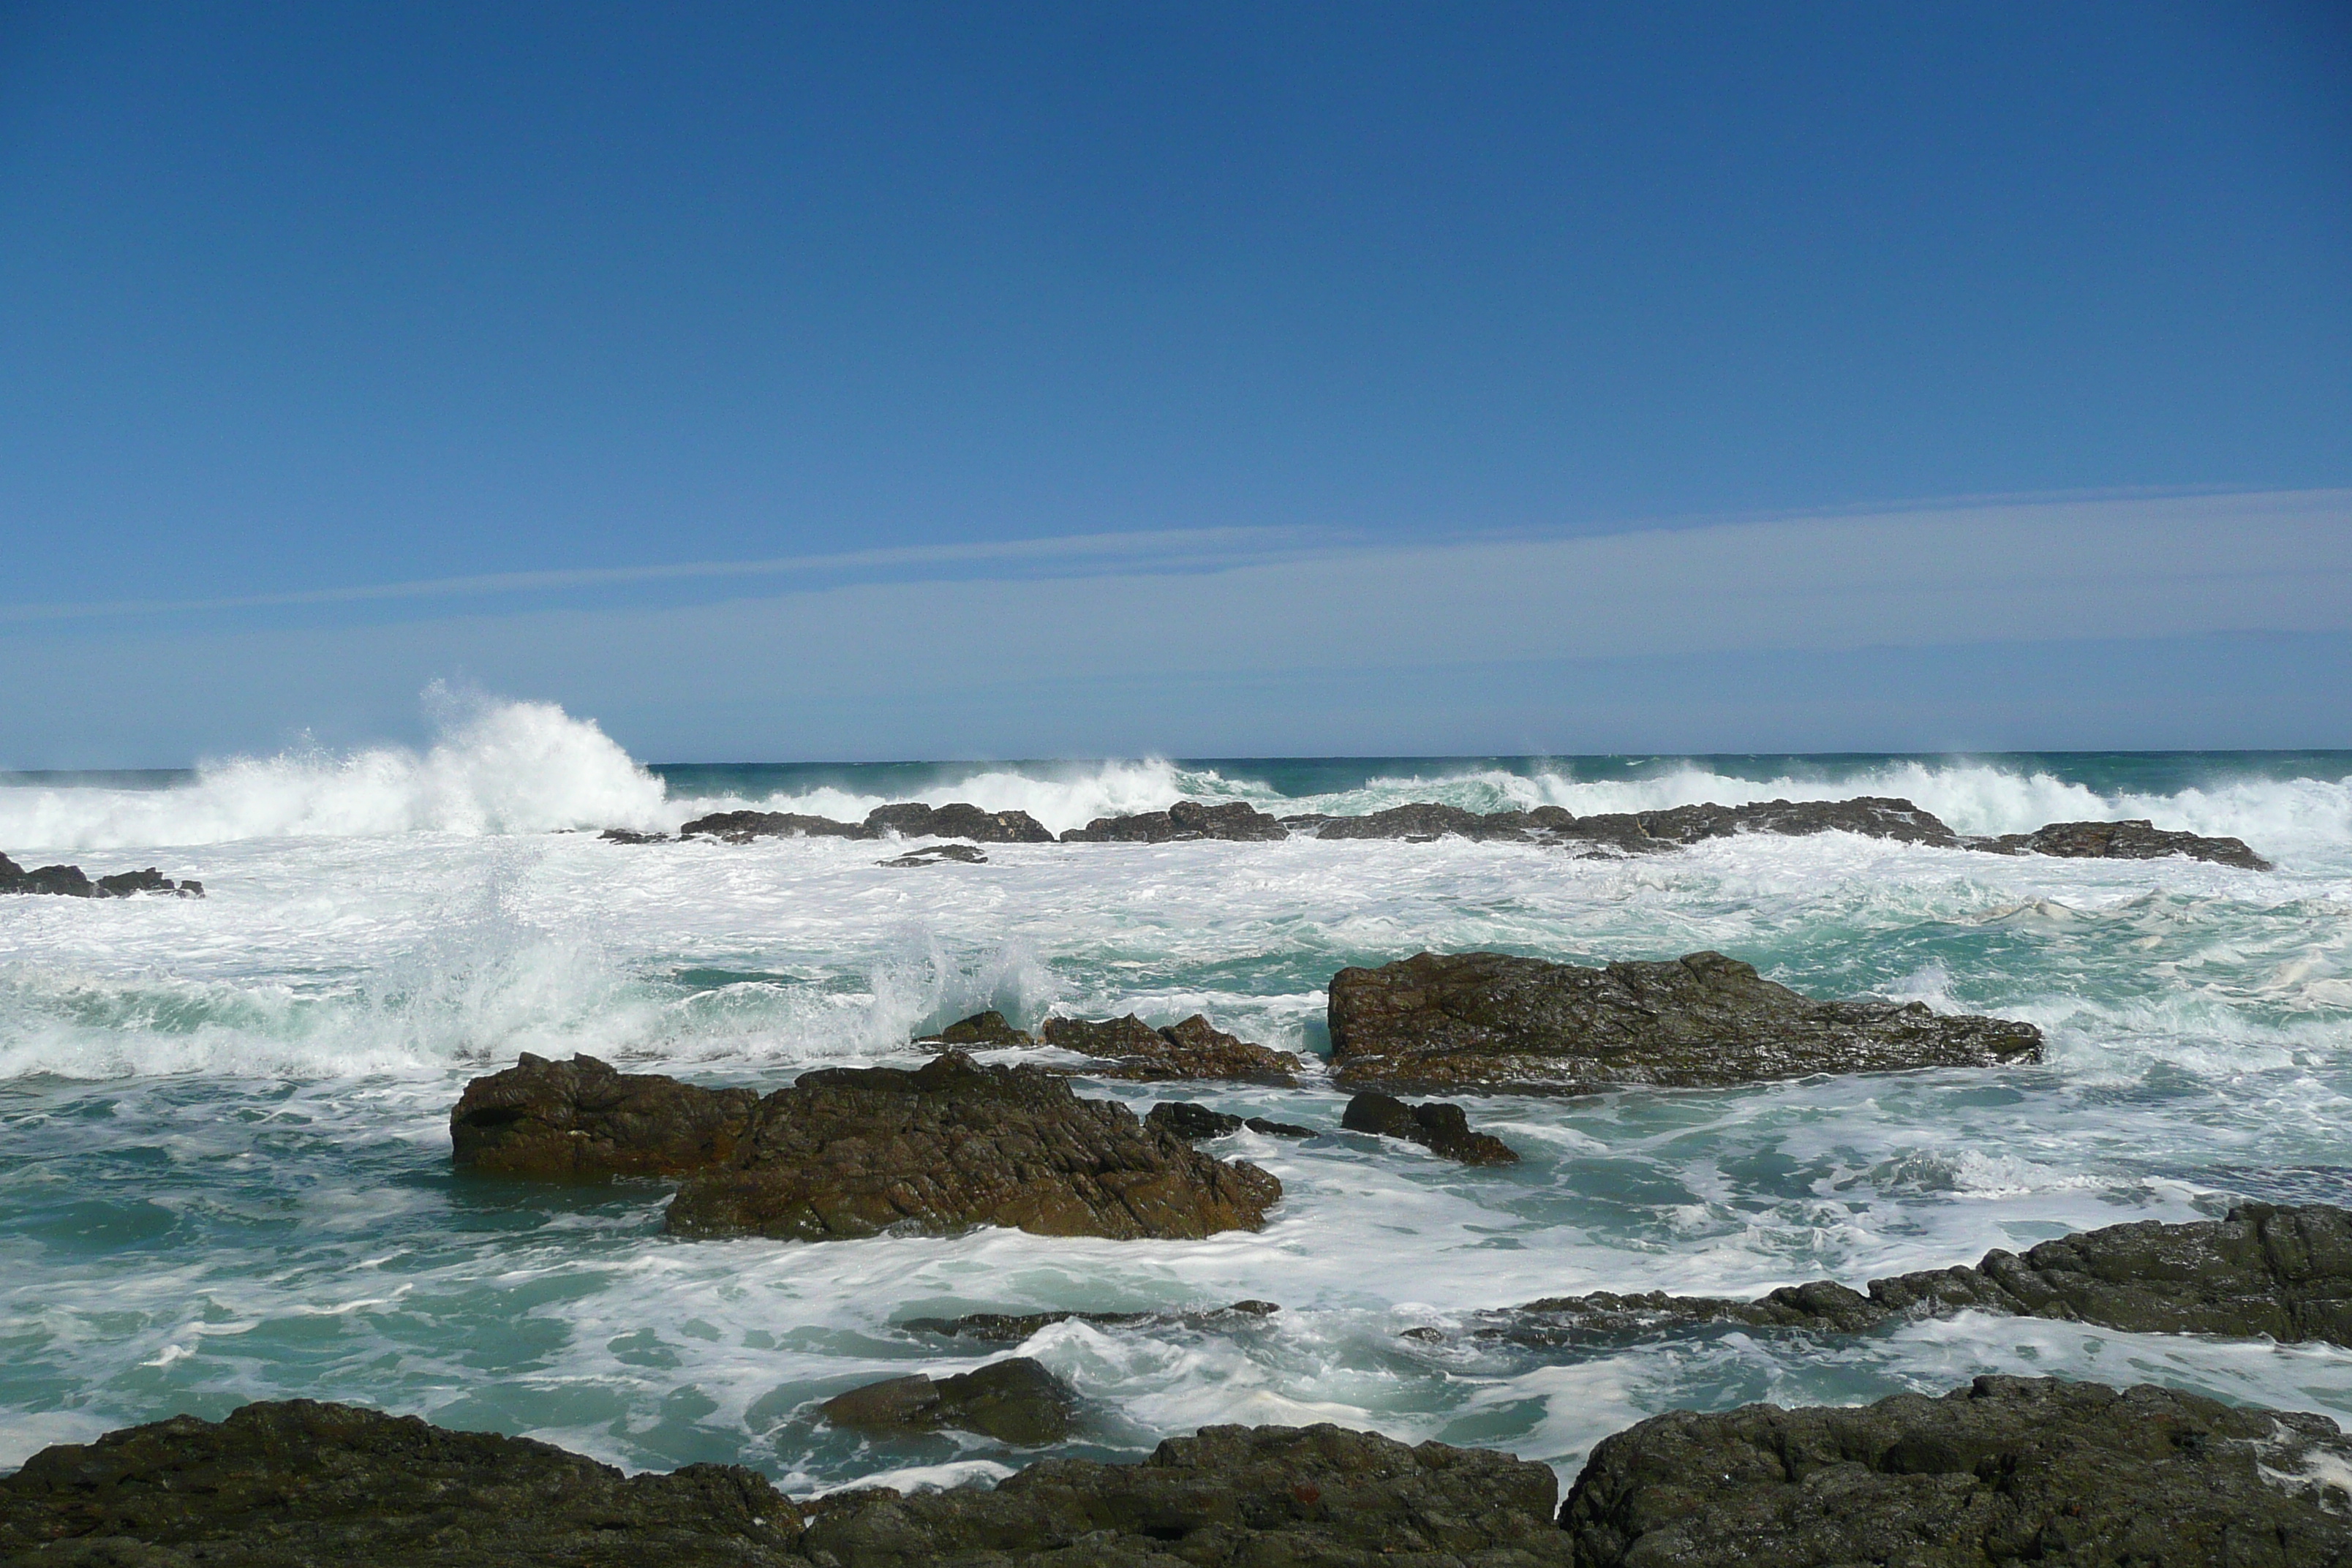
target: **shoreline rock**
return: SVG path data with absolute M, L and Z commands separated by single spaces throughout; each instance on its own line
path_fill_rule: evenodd
M 1747 963 L 1706 951 L 1674 961 L 1615 963 L 1598 969 L 1484 952 L 1446 955 L 1423 953 L 1373 969 L 1344 968 L 1330 982 L 1328 1010 L 1335 1082 L 1346 1088 L 1582 1092 L 1635 1085 L 1673 1088 L 1729 1087 L 1808 1076 L 1954 1066 L 1984 1067 L 2040 1060 L 2042 1033 L 2032 1025 L 1976 1016 L 1935 1015 L 1922 1004 L 1814 1000 L 1763 979 Z
M 1131 1014 L 1119 1018 L 1097 1021 L 1062 1017 L 1047 1017 L 1037 1033 L 1043 1044 L 1097 1058 L 1083 1068 L 1067 1069 L 1080 1076 L 1135 1081 L 1214 1079 L 1296 1087 L 1305 1063 L 1296 1054 L 1257 1045 L 1220 1031 L 1197 1014 L 1164 1028 L 1155 1028 Z
M 2123 1389 L 2054 1379 L 1984 1376 L 1940 1399 L 1906 1393 L 1861 1407 L 1748 1406 L 1718 1414 L 1678 1412 L 1650 1418 L 1596 1445 L 1559 1512 L 1580 1568 L 1630 1568 L 1647 1563 L 1732 1564 L 1759 1568 L 1899 1563 L 1909 1568 L 1979 1568 L 1988 1563 L 2057 1562 L 2083 1568 L 2202 1568 L 2224 1563 L 2326 1568 L 2352 1565 L 2352 1523 L 2340 1478 L 2352 1469 L 2352 1446 L 2327 1417 L 2238 1406 L 2149 1384 Z
M 1072 1320 L 1104 1328 L 1168 1327 L 1236 1327 L 1262 1321 L 1282 1310 L 1276 1303 L 1248 1299 L 1223 1307 L 1178 1312 L 1142 1310 L 1124 1311 L 1047 1310 L 1032 1313 L 973 1313 L 952 1319 L 921 1318 L 908 1320 L 898 1326 L 904 1330 L 951 1338 L 970 1338 L 995 1343 L 1022 1343 L 1045 1328 Z
M 1176 803 L 1166 811 L 1093 819 L 1084 828 L 1068 829 L 1059 836 L 1062 842 L 1131 842 L 1156 843 L 1208 839 L 1232 841 L 1280 841 L 1291 836 L 1284 822 L 1241 801 L 1212 806 L 1186 799 Z
M 1857 1333 L 1887 1321 L 1950 1316 L 1967 1310 L 2074 1321 L 2129 1332 L 2192 1333 L 2352 1345 L 2352 1210 L 2324 1205 L 2286 1207 L 2247 1203 L 2217 1222 L 2131 1222 L 2042 1242 L 2020 1254 L 1994 1248 L 1977 1265 L 1921 1271 L 1870 1281 L 1862 1292 L 1830 1280 L 1782 1288 L 1753 1300 L 1603 1292 L 1531 1301 L 1516 1310 L 1499 1333 L 1517 1341 L 1551 1344 L 1621 1339 L 1716 1323 Z
M 1342 1128 L 1414 1142 L 1446 1159 L 1475 1166 L 1517 1164 L 1522 1157 L 1499 1138 L 1470 1129 L 1461 1106 L 1434 1100 L 1413 1106 L 1381 1092 L 1365 1092 L 1353 1097 L 1343 1112 Z
M 1032 1036 L 1013 1026 L 1002 1013 L 992 1009 L 971 1016 L 950 1025 L 933 1036 L 920 1037 L 911 1043 L 920 1046 L 995 1047 L 1027 1047 L 1037 1043 Z
M 2156 829 L 2148 818 L 2116 821 L 2051 823 L 2029 834 L 1963 839 L 1964 847 L 2003 855 L 2038 855 L 2051 858 L 2155 859 L 2177 855 L 2244 869 L 2270 871 L 2275 867 L 2240 839 Z
M 621 1176 L 680 1176 L 726 1161 L 744 1134 L 760 1097 L 751 1089 L 709 1089 L 662 1075 L 623 1074 L 594 1057 L 578 1055 L 563 1063 L 522 1052 L 515 1067 L 469 1081 L 449 1117 L 455 1166 L 486 1174 L 588 1181 Z
M 184 898 L 205 898 L 204 884 L 194 879 L 175 880 L 163 877 L 156 868 L 89 878 L 79 865 L 51 865 L 26 870 L 5 854 L 0 854 L 0 894 L 44 895 L 104 899 L 127 897 L 150 891 Z
M 1276 1177 L 1245 1162 L 1221 1162 L 1144 1124 L 1122 1104 L 1076 1098 L 1065 1077 L 1034 1066 L 983 1067 L 952 1048 L 918 1070 L 836 1068 L 813 1071 L 761 1101 L 730 1160 L 690 1174 L 667 1209 L 665 1230 L 689 1239 L 755 1235 L 779 1239 L 824 1240 L 873 1236 L 894 1230 L 945 1235 L 992 1224 L 1046 1235 L 1193 1240 L 1230 1229 L 1259 1229 L 1282 1190 Z
M 1228 1135 L 1244 1128 L 1266 1135 L 1292 1138 L 1307 1138 L 1320 1135 L 1318 1129 L 1256 1117 L 1218 1111 L 1192 1101 L 1160 1101 L 1145 1116 L 1146 1124 L 1192 1142 Z
M 949 863 L 988 864 L 988 858 L 984 852 L 973 846 L 951 843 L 927 847 L 878 863 L 882 867 L 895 868 L 915 868 Z
M 819 1408 L 827 1423 L 849 1429 L 883 1435 L 956 1429 L 1017 1446 L 1039 1447 L 1068 1437 L 1076 1425 L 1076 1399 L 1074 1393 L 1034 1357 L 1010 1357 L 966 1373 L 936 1379 L 921 1373 L 865 1385 L 827 1400 Z

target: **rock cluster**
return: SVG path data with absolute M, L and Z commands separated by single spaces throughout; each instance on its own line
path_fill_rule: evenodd
M 1976 1266 L 1922 1271 L 1871 1281 L 1863 1292 L 1829 1280 L 1783 1288 L 1754 1300 L 1604 1293 L 1529 1301 L 1501 1331 L 1509 1337 L 1551 1343 L 1620 1337 L 1710 1322 L 1854 1332 L 1892 1319 L 1935 1317 L 1967 1311 L 2077 1321 L 2126 1331 L 2199 1333 L 2352 1345 L 2352 1211 L 2326 1205 L 2284 1207 L 2251 1204 L 2233 1208 L 2221 1221 L 2126 1223 L 2038 1244 L 2021 1255 L 1995 1248 Z
M 1966 847 L 2009 855 L 2040 855 L 2058 858 L 2151 859 L 2179 856 L 2251 870 L 2271 870 L 2273 866 L 2240 839 L 2156 829 L 2147 818 L 2110 822 L 2053 823 L 2029 834 L 1965 839 Z
M 1086 827 L 1066 830 L 1060 837 L 1063 842 L 1134 842 L 1155 843 L 1186 840 L 1273 841 L 1288 838 L 1290 831 L 1284 822 L 1241 801 L 1213 806 L 1188 800 L 1176 803 L 1166 811 L 1093 819 Z
M 916 868 L 946 863 L 987 864 L 987 857 L 981 849 L 970 845 L 950 843 L 929 846 L 877 863 L 884 867 L 895 868 Z
M 1139 1328 L 1182 1327 L 1227 1329 L 1262 1322 L 1281 1310 L 1276 1303 L 1249 1300 L 1213 1309 L 1183 1312 L 1047 1310 L 1031 1313 L 973 1313 L 952 1319 L 914 1318 L 898 1326 L 908 1331 L 1000 1343 L 1022 1343 L 1046 1327 L 1072 1320 L 1104 1328 Z
M 682 824 L 679 837 L 709 837 L 737 845 L 765 837 L 834 837 L 873 840 L 883 837 L 961 838 L 984 843 L 1053 843 L 1055 836 L 1024 811 L 988 812 L 967 803 L 953 803 L 936 808 L 923 803 L 902 803 L 876 807 L 860 824 L 802 814 L 739 810 L 713 814 Z
M 1152 1108 L 1144 1120 L 1148 1125 L 1192 1141 L 1225 1136 L 1244 1129 L 1271 1136 L 1303 1138 L 1318 1136 L 1318 1130 L 1300 1125 L 1277 1121 L 1266 1118 L 1222 1112 L 1191 1101 L 1162 1101 Z
M 1521 1156 L 1502 1140 L 1470 1129 L 1461 1106 L 1434 1100 L 1415 1106 L 1375 1091 L 1356 1095 L 1343 1111 L 1342 1129 L 1401 1139 L 1420 1144 L 1442 1157 L 1472 1165 L 1499 1165 L 1518 1163 Z
M 1050 1016 L 1040 1027 L 1039 1036 L 1045 1044 L 1097 1058 L 1083 1070 L 1087 1077 L 1129 1080 L 1223 1079 L 1295 1087 L 1303 1064 L 1297 1055 L 1251 1043 L 1216 1029 L 1197 1014 L 1164 1028 L 1154 1028 L 1133 1015 L 1104 1022 Z
M 90 878 L 77 865 L 52 865 L 27 870 L 4 854 L 0 854 L 0 894 L 41 894 L 89 898 L 121 898 L 145 891 L 198 898 L 205 896 L 202 882 L 192 879 L 175 881 L 163 877 L 156 868 Z
M 2041 1032 L 2032 1025 L 1972 1016 L 1939 1016 L 1919 1004 L 1815 1001 L 1759 976 L 1752 965 L 1705 951 L 1675 961 L 1616 963 L 1598 969 L 1490 952 L 1422 954 L 1374 969 L 1345 968 L 1329 984 L 1328 1015 L 1336 1080 L 1345 1086 L 1584 1092 L 1611 1086 L 1719 1087 L 1811 1075 L 2034 1061 L 2040 1058 Z
M 1003 1226 L 1050 1236 L 1195 1238 L 1234 1228 L 1258 1229 L 1281 1191 L 1279 1181 L 1252 1164 L 1215 1160 L 1175 1137 L 1147 1128 L 1123 1105 L 1076 1098 L 1066 1078 L 1032 1066 L 982 1067 L 952 1049 L 914 1072 L 887 1068 L 817 1070 L 761 1100 L 730 1158 L 689 1175 L 667 1212 L 667 1229 L 689 1238 L 748 1235 L 813 1240 L 864 1237 L 898 1229 L 946 1234 L 979 1226 Z
M 522 1052 L 515 1067 L 469 1081 L 450 1117 L 453 1159 L 457 1167 L 489 1174 L 551 1179 L 594 1180 L 616 1176 L 680 1176 L 730 1159 L 750 1124 L 760 1097 L 748 1088 L 707 1089 L 661 1075 L 623 1074 L 599 1059 L 582 1054 L 564 1063 Z
M 1987 1563 L 2061 1563 L 2078 1568 L 2344 1568 L 2352 1563 L 2352 1500 L 2341 1480 L 2352 1468 L 2352 1446 L 2326 1417 L 2234 1407 L 2192 1394 L 2146 1385 L 2122 1390 L 2058 1380 L 1986 1376 L 1940 1399 L 1906 1393 L 1861 1408 L 1784 1409 L 1765 1404 L 1712 1415 L 1680 1412 L 1649 1419 L 1597 1445 L 1559 1512 L 1579 1568 L 1636 1568 L 1649 1564 L 1741 1564 L 1745 1568 L 1817 1568 L 1825 1564 L 1900 1563 L 1906 1568 L 1983 1568 Z
M 898 1377 L 857 1388 L 826 1401 L 819 1410 L 832 1425 L 877 1436 L 950 1429 L 971 1432 L 1013 1445 L 1034 1447 L 1060 1441 L 1073 1431 L 1077 1403 L 1072 1391 L 1035 1359 L 1012 1356 L 968 1373 L 934 1380 L 925 1373 Z

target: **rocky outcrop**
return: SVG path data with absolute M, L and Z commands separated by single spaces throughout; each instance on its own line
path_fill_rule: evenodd
M 660 1075 L 623 1074 L 597 1058 L 579 1054 L 565 1063 L 522 1052 L 515 1067 L 470 1081 L 450 1116 L 453 1158 L 457 1167 L 488 1174 L 578 1180 L 626 1176 L 680 1176 L 730 1159 L 748 1127 L 759 1098 L 751 1089 L 708 1089 Z
M 1973 1016 L 1937 1016 L 1921 1004 L 1812 1000 L 1759 976 L 1751 965 L 1710 952 L 1674 961 L 1615 963 L 1598 969 L 1490 952 L 1420 955 L 1375 969 L 1345 968 L 1330 982 L 1328 1014 L 1336 1079 L 1341 1086 L 1581 1092 L 1614 1086 L 1722 1087 L 1811 1075 L 2026 1062 L 2040 1059 L 2041 1034 L 2032 1025 Z
M 667 1209 L 667 1230 L 690 1238 L 748 1235 L 810 1240 L 866 1237 L 898 1230 L 939 1234 L 1003 1225 L 1043 1235 L 1192 1239 L 1235 1228 L 1257 1229 L 1282 1192 L 1278 1180 L 1251 1163 L 1213 1160 L 1180 1139 L 1147 1128 L 1121 1104 L 1077 1099 L 1066 1078 L 1033 1066 L 983 1067 L 952 1049 L 914 1072 L 887 1068 L 817 1070 L 761 1101 L 730 1161 L 690 1176 Z
M 598 836 L 600 840 L 628 846 L 639 846 L 672 842 L 672 836 L 668 834 L 614 827 L 603 830 Z
M 1208 1310 L 1181 1312 L 1051 1310 L 1023 1314 L 977 1313 L 952 1319 L 917 1318 L 899 1325 L 908 1331 L 1000 1343 L 1022 1343 L 1046 1327 L 1073 1320 L 1106 1329 L 1176 1327 L 1225 1329 L 1258 1324 L 1282 1310 L 1276 1303 L 1252 1300 Z
M 1224 1136 L 1244 1129 L 1267 1135 L 1297 1138 L 1318 1136 L 1318 1130 L 1255 1116 L 1247 1117 L 1218 1111 L 1191 1101 L 1162 1101 L 1153 1107 L 1145 1119 L 1147 1125 L 1169 1131 L 1190 1142 Z
M 877 863 L 887 868 L 915 868 L 946 863 L 987 864 L 987 855 L 974 846 L 961 844 L 941 844 L 928 847 Z
M 215 1424 L 185 1415 L 41 1451 L 0 1483 L 0 1560 L 96 1568 L 509 1568 L 520 1563 L 556 1568 L 742 1568 L 800 1562 L 801 1511 L 754 1470 L 700 1464 L 673 1473 L 634 1476 L 544 1443 L 483 1433 L 457 1432 L 353 1406 L 299 1401 L 247 1405 Z
M 1976 1266 L 1921 1271 L 1871 1281 L 1864 1291 L 1827 1280 L 1783 1288 L 1754 1300 L 1602 1293 L 1529 1301 L 1493 1331 L 1504 1337 L 1549 1344 L 1619 1339 L 1714 1322 L 1851 1333 L 1893 1320 L 1948 1316 L 1964 1310 L 2076 1321 L 2125 1331 L 2195 1333 L 2352 1345 L 2352 1211 L 2322 1204 L 2293 1208 L 2250 1204 L 2234 1208 L 2221 1221 L 2127 1223 L 2041 1243 L 2022 1255 L 1995 1248 Z
M 1029 1047 L 1035 1043 L 1032 1036 L 1013 1026 L 1001 1012 L 990 1010 L 968 1016 L 947 1026 L 937 1034 L 916 1040 L 917 1045 L 985 1048 L 994 1047 Z
M 1054 835 L 1024 811 L 987 812 L 967 803 L 954 803 L 935 808 L 920 802 L 880 806 L 868 814 L 864 826 L 876 834 L 894 833 L 903 837 L 940 837 L 966 839 L 982 843 L 1054 843 Z
M 1559 1512 L 1579 1568 L 1633 1568 L 1647 1564 L 1741 1564 L 1745 1568 L 1817 1568 L 1825 1564 L 1900 1563 L 1906 1568 L 1983 1568 L 1988 1563 L 2062 1563 L 2073 1568 L 2347 1568 L 2352 1562 L 2352 1499 L 2342 1487 L 2352 1468 L 2352 1445 L 2326 1417 L 2233 1406 L 2174 1390 L 1986 1375 L 1940 1399 L 1906 1393 L 1866 1406 L 1789 1409 L 1761 1404 L 1718 1414 L 1676 1413 L 1654 1417 L 1602 1441 L 1593 1451 Z
M 1155 1029 L 1132 1014 L 1117 1019 L 1099 1021 L 1049 1016 L 1038 1031 L 1044 1044 L 1097 1058 L 1080 1071 L 1088 1077 L 1140 1081 L 1223 1079 L 1295 1087 L 1304 1064 L 1297 1055 L 1263 1047 L 1214 1029 L 1202 1016 L 1194 1015 L 1172 1026 Z
M 1460 1105 L 1433 1101 L 1412 1106 L 1382 1093 L 1368 1092 L 1353 1097 L 1344 1110 L 1341 1124 L 1344 1130 L 1371 1133 L 1414 1142 L 1444 1158 L 1473 1165 L 1500 1165 L 1519 1163 L 1520 1155 L 1500 1139 L 1471 1130 Z
M 712 814 L 684 823 L 677 832 L 680 838 L 705 837 L 740 845 L 766 837 L 835 837 L 869 840 L 881 836 L 867 825 L 846 823 L 821 816 L 790 813 L 737 810 Z
M 199 898 L 205 896 L 202 883 L 193 879 L 176 881 L 163 877 L 156 868 L 90 878 L 77 865 L 52 865 L 26 870 L 4 854 L 0 854 L 0 894 L 49 895 L 90 898 L 120 898 L 145 892 Z
M 2078 822 L 2049 824 L 2031 834 L 1966 839 L 1967 847 L 2007 855 L 2040 855 L 2058 858 L 2151 859 L 2179 856 L 2251 870 L 2271 870 L 2273 865 L 2237 837 L 2210 837 L 2190 833 L 2156 829 L 2147 818 L 2110 822 Z
M 1437 1568 L 1570 1568 L 1570 1538 L 1551 1517 L 1558 1485 L 1549 1467 L 1488 1450 L 1399 1441 L 1324 1425 L 1307 1428 L 1219 1426 L 1167 1440 L 1139 1464 L 1047 1458 L 996 1485 L 907 1496 L 882 1487 L 833 1493 L 800 1508 L 748 1468 L 707 1465 L 634 1477 L 541 1442 L 445 1429 L 351 1407 L 300 1401 L 247 1405 L 216 1425 L 186 1416 L 43 1451 L 0 1484 L 0 1558 L 90 1568 L 1180 1568 L 1180 1564 L 1312 1564 L 1316 1568 L 1383 1568 L 1401 1562 Z
M 937 1379 L 919 1373 L 868 1384 L 827 1400 L 819 1409 L 830 1424 L 870 1434 L 889 1435 L 951 1429 L 973 1433 L 1012 1445 L 1035 1447 L 1060 1441 L 1073 1431 L 1077 1405 L 1074 1393 L 1041 1363 L 1030 1357 L 1011 1357 L 967 1373 Z
M 1063 842 L 1130 842 L 1157 843 L 1185 840 L 1275 841 L 1288 838 L 1290 831 L 1282 821 L 1244 803 L 1235 802 L 1212 806 L 1188 800 L 1178 802 L 1166 811 L 1093 819 L 1086 827 L 1066 830 L 1060 837 Z

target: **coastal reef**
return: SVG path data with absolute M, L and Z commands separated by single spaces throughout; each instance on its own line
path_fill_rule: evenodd
M 1662 962 L 1624 962 L 1594 968 L 1490 952 L 1421 955 L 1373 968 L 1343 968 L 1329 984 L 1328 1015 L 1336 1081 L 1348 1088 L 1588 1091 L 1613 1086 L 1723 1087 L 1805 1076 L 2036 1061 L 2041 1056 L 2042 1032 L 2030 1024 L 1979 1016 L 1937 1015 L 1920 1003 L 1813 1000 L 1760 977 L 1752 966 L 1713 952 Z
M 838 1426 L 880 1436 L 954 1429 L 1031 1447 L 1056 1442 L 1069 1436 L 1075 1424 L 1077 1402 L 1072 1391 L 1035 1359 L 1017 1356 L 995 1362 L 971 1372 L 938 1379 L 920 1373 L 870 1384 L 827 1400 L 819 1409 L 826 1422 Z
M 1344 1130 L 1372 1133 L 1414 1142 L 1444 1158 L 1474 1166 L 1519 1163 L 1520 1155 L 1501 1139 L 1469 1129 L 1465 1112 L 1459 1105 L 1432 1101 L 1414 1106 L 1376 1090 L 1353 1096 L 1344 1111 L 1341 1124 Z
M 204 897 L 204 884 L 194 879 L 175 880 L 163 877 L 156 868 L 90 878 L 77 865 L 51 865 L 27 870 L 5 855 L 0 853 L 0 894 L 49 895 L 90 898 L 121 898 L 145 892 L 195 898 Z

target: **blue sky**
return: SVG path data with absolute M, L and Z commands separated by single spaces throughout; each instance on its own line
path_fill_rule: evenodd
M 2014 6 L 0 6 L 0 765 L 129 765 L 415 731 L 423 685 L 447 677 L 591 712 L 641 755 L 681 759 L 1043 754 L 2352 744 L 2352 20 L 2328 5 Z

